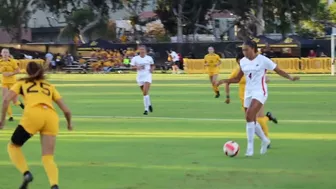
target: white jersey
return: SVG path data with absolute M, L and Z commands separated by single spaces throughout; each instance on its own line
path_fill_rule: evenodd
M 245 57 L 240 60 L 240 67 L 246 78 L 245 95 L 245 97 L 249 95 L 260 94 L 266 96 L 268 95 L 267 90 L 267 85 L 265 79 L 267 71 L 268 70 L 274 70 L 277 66 L 273 61 L 266 57 L 262 55 L 258 55 L 254 60 L 250 60 Z
M 140 55 L 133 57 L 130 64 L 132 66 L 141 66 L 142 68 L 141 70 L 137 70 L 137 76 L 140 77 L 145 77 L 152 74 L 151 73 L 150 70 L 152 65 L 154 64 L 154 61 L 152 57 L 147 55 L 146 55 L 143 57 L 142 58 Z
M 174 51 L 172 51 L 170 55 L 172 58 L 173 62 L 175 62 L 179 61 L 179 58 L 178 54 Z

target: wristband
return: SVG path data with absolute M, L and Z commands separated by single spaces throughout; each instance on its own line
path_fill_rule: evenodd
M 231 97 L 228 95 L 225 97 L 229 99 Z

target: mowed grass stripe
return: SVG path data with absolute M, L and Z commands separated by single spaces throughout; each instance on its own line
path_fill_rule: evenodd
M 176 117 L 162 117 L 142 116 L 143 117 L 137 116 L 111 116 L 105 115 L 107 116 L 101 115 L 103 116 L 97 115 L 73 115 L 74 121 L 93 122 L 107 122 L 112 121 L 110 122 L 121 121 L 127 121 L 134 122 L 141 121 L 148 122 L 148 119 L 152 121 L 167 121 L 165 120 L 172 121 L 197 121 L 195 122 L 203 121 L 207 122 L 211 121 L 216 122 L 220 121 L 221 122 L 236 122 L 243 123 L 247 122 L 243 119 L 237 119 L 215 118 L 198 118 Z M 336 120 L 321 120 L 315 119 L 317 120 L 281 120 L 281 123 L 309 123 L 314 124 L 312 123 L 321 124 L 329 124 L 336 123 Z M 64 121 L 63 115 L 59 115 L 62 121 Z M 20 114 L 15 114 L 15 116 L 23 116 Z
M 246 138 L 246 133 L 242 132 L 134 132 L 118 132 L 108 131 L 90 132 L 83 131 L 79 132 L 62 132 L 57 136 L 60 138 L 66 137 L 77 138 L 133 138 L 131 137 L 140 138 Z M 336 134 L 322 134 L 300 133 L 272 133 L 272 139 L 284 139 L 307 140 L 336 140 Z M 4 131 L 6 132 L 0 133 L 0 137 L 10 137 L 13 132 Z
M 103 83 L 105 84 L 99 83 L 87 83 L 83 84 L 75 83 L 68 83 L 62 84 L 58 83 L 54 86 L 61 87 L 102 87 L 115 86 L 122 87 L 137 86 L 136 82 L 132 83 Z M 308 84 L 307 83 L 301 84 L 293 83 L 285 84 L 279 83 L 277 84 L 269 84 L 268 87 L 273 87 L 298 88 L 303 87 L 305 88 L 310 87 L 308 88 L 317 87 L 336 87 L 336 84 L 318 84 L 314 83 Z M 180 83 L 173 84 L 169 83 L 163 84 L 159 84 L 154 81 L 152 85 L 154 88 L 154 86 L 163 87 L 186 87 L 190 88 L 195 87 L 200 88 L 205 87 L 209 87 L 210 84 L 201 84 L 195 83 L 197 84 L 190 83 L 186 84 L 188 83 L 182 84 L 184 83 L 178 84 Z
M 71 162 L 57 161 L 57 165 L 61 167 L 104 167 L 127 168 L 150 169 L 164 170 L 168 170 L 185 171 L 189 170 L 198 171 L 222 171 L 234 173 L 244 172 L 249 173 L 255 173 L 286 174 L 295 174 L 312 175 L 316 176 L 318 174 L 336 174 L 336 169 L 335 171 L 327 170 L 321 170 L 297 169 L 293 170 L 287 169 L 268 169 L 262 168 L 254 169 L 234 167 L 225 166 L 217 167 L 207 166 L 193 165 L 195 166 L 187 165 L 158 165 L 134 164 L 126 162 L 107 163 L 103 162 Z M 0 166 L 14 166 L 10 162 L 6 161 L 0 161 Z M 42 166 L 41 162 L 29 162 L 29 166 Z M 237 157 L 236 159 L 244 160 L 247 158 L 242 157 Z

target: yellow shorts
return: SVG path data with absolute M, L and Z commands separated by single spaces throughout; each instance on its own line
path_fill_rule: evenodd
M 10 89 L 15 83 L 2 83 L 2 88 L 6 88 Z
M 27 132 L 33 135 L 39 132 L 41 134 L 55 136 L 58 134 L 59 130 L 59 118 L 57 114 L 54 110 L 47 106 L 42 104 L 34 107 L 26 108 L 21 119 L 20 124 Z
M 208 74 L 210 76 L 218 75 L 219 73 L 219 71 L 209 71 Z

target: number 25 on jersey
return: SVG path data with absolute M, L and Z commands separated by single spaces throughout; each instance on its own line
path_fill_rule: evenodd
M 37 93 L 41 92 L 46 95 L 49 96 L 51 95 L 50 86 L 49 84 L 41 82 L 40 83 L 34 82 L 28 82 L 31 84 L 27 89 L 27 93 Z

